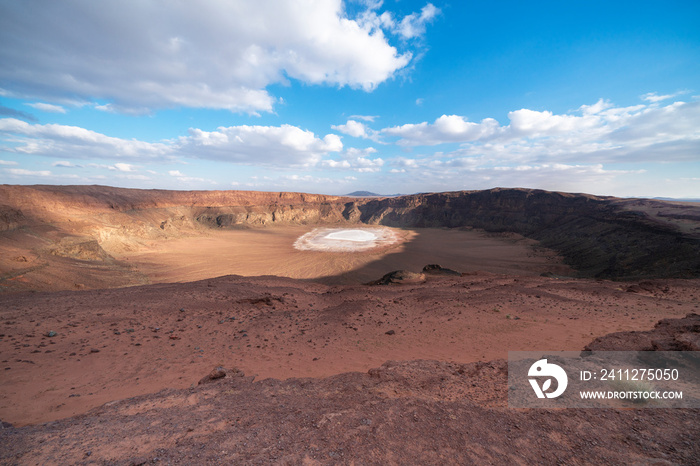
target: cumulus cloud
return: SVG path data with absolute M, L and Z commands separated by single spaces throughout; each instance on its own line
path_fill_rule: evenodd
M 47 170 L 35 171 L 25 169 L 17 168 L 7 168 L 3 170 L 8 173 L 13 175 L 28 176 L 38 176 L 45 177 L 52 176 L 51 172 Z
M 376 172 L 380 171 L 385 162 L 381 157 L 371 157 L 378 151 L 371 147 L 362 149 L 349 148 L 341 154 L 342 160 L 325 159 L 321 161 L 320 166 L 324 168 L 353 170 L 361 173 L 365 172 Z
M 271 126 L 246 126 L 221 127 L 214 131 L 206 131 L 195 128 L 189 129 L 189 134 L 172 141 L 150 142 L 112 137 L 78 127 L 53 124 L 43 125 L 27 123 L 16 119 L 0 119 L 0 151 L 13 153 L 48 156 L 64 159 L 92 159 L 124 160 L 102 168 L 125 172 L 134 171 L 135 165 L 123 161 L 159 162 L 172 161 L 182 157 L 250 164 L 288 166 L 317 164 L 327 153 L 342 151 L 343 145 L 339 136 L 330 133 L 322 138 L 309 131 L 291 125 Z M 64 160 L 55 166 L 68 166 Z
M 464 117 L 456 115 L 443 115 L 430 124 L 426 122 L 415 124 L 408 124 L 382 129 L 381 133 L 391 136 L 401 137 L 397 144 L 408 146 L 425 145 L 434 145 L 452 142 L 462 142 L 481 139 L 494 134 L 500 130 L 498 122 L 494 119 L 488 118 L 479 123 L 470 122 Z
M 352 167 L 349 161 L 345 160 L 338 161 L 330 159 L 326 160 L 322 160 L 321 165 L 324 167 L 337 169 L 338 168 L 344 169 L 348 169 Z
M 209 0 L 168 4 L 155 0 L 102 1 L 97 9 L 91 0 L 77 0 L 69 2 L 10 2 L 4 5 L 0 21 L 0 62 L 14 65 L 0 67 L 0 79 L 9 93 L 59 101 L 67 95 L 88 101 L 94 98 L 109 101 L 100 108 L 111 111 L 136 111 L 175 106 L 224 109 L 249 112 L 270 111 L 275 101 L 265 88 L 272 83 L 284 83 L 290 78 L 309 83 L 358 88 L 370 91 L 408 65 L 411 59 L 411 52 L 401 53 L 391 45 L 381 29 L 373 28 L 345 15 L 342 0 L 268 0 L 264 2 Z M 435 14 L 435 7 L 428 5 L 420 13 L 397 23 L 402 35 L 422 34 L 425 26 Z
M 655 104 L 617 107 L 602 99 L 593 105 L 581 106 L 576 114 L 556 114 L 552 112 L 521 109 L 509 113 L 510 125 L 502 126 L 494 119 L 487 118 L 478 123 L 469 122 L 465 117 L 454 115 L 443 115 L 432 123 L 409 124 L 382 129 L 381 134 L 400 138 L 397 144 L 408 146 L 426 146 L 450 143 L 460 143 L 462 148 L 454 152 L 454 156 L 483 156 L 515 162 L 556 157 L 560 161 L 587 160 L 601 162 L 674 160 L 679 161 L 695 161 L 700 150 L 700 102 L 677 102 L 663 107 Z
M 417 37 L 426 33 L 426 24 L 430 23 L 441 11 L 433 5 L 429 3 L 422 8 L 420 13 L 413 13 L 403 18 L 397 26 L 398 33 L 404 38 L 408 39 Z
M 375 11 L 382 6 L 383 2 L 376 1 L 364 2 L 368 9 L 359 16 L 358 21 L 365 29 L 372 31 L 386 30 L 396 35 L 405 40 L 421 37 L 426 33 L 426 25 L 430 23 L 440 14 L 441 10 L 431 3 L 427 3 L 420 11 L 409 14 L 400 19 L 395 18 L 391 12 L 386 11 L 380 14 Z
M 0 165 L 18 165 L 18 162 L 14 161 L 0 160 Z
M 332 125 L 332 129 L 353 137 L 373 140 L 380 143 L 378 132 L 370 128 L 364 123 L 351 119 L 342 125 Z
M 39 155 L 45 155 L 62 158 L 111 158 L 124 159 L 163 158 L 173 150 L 165 143 L 152 143 L 135 140 L 127 140 L 108 136 L 89 130 L 80 127 L 55 124 L 30 124 L 23 121 L 11 118 L 0 119 L 0 135 L 4 135 L 3 139 L 11 144 L 0 146 L 0 150 L 17 153 Z
M 124 172 L 131 172 L 135 171 L 135 166 L 130 164 L 122 163 L 116 163 L 112 166 L 108 168 L 119 171 Z
M 313 132 L 289 125 L 273 126 L 244 126 L 220 127 L 216 131 L 208 132 L 198 129 L 191 129 L 188 136 L 180 138 L 176 149 L 177 153 L 191 157 L 242 163 L 290 165 L 307 165 L 317 163 L 326 153 L 342 151 L 343 145 L 338 135 L 329 134 L 322 138 L 317 137 Z
M 331 128 L 345 134 L 352 136 L 352 137 L 365 138 L 367 137 L 367 127 L 363 123 L 353 120 L 348 120 L 346 124 L 342 125 L 333 125 Z

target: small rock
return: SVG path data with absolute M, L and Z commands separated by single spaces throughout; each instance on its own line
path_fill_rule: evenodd
M 378 280 L 367 283 L 369 285 L 378 285 L 401 284 L 406 284 L 419 283 L 425 281 L 425 274 L 421 273 L 416 273 L 404 270 L 397 270 L 387 274 Z
M 99 353 L 100 351 L 100 350 L 95 348 L 91 348 L 90 351 L 90 353 Z
M 58 334 L 54 331 L 50 331 L 46 333 L 45 336 L 49 337 L 53 337 L 57 335 Z
M 226 370 L 222 367 L 218 367 L 213 369 L 210 373 L 199 381 L 198 384 L 199 385 L 211 382 L 218 379 L 224 378 L 226 375 Z
M 424 273 L 435 275 L 457 276 L 461 276 L 461 273 L 454 270 L 448 268 L 444 268 L 437 264 L 429 264 L 424 267 L 422 271 Z
M 394 335 L 396 333 L 395 330 L 390 330 L 384 333 L 387 335 Z

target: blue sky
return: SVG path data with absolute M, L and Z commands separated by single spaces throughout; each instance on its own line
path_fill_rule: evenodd
M 700 3 L 696 1 L 510 2 L 359 0 L 290 0 L 169 2 L 156 0 L 116 1 L 0 0 L 0 184 L 97 184 L 141 188 L 294 191 L 341 194 L 363 189 L 384 194 L 508 187 L 524 187 L 619 196 L 700 197 Z

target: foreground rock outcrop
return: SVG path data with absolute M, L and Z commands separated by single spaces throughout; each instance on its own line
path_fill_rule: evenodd
M 9 464 L 237 464 L 661 464 L 696 464 L 700 454 L 700 409 L 654 409 L 624 410 L 602 409 L 507 409 L 507 363 L 503 360 L 465 364 L 421 360 L 386 363 L 365 373 L 347 373 L 323 379 L 256 380 L 239 372 L 218 368 L 190 389 L 174 390 L 113 402 L 78 417 L 19 429 L 7 427 L 0 430 L 0 461 Z M 690 316 L 670 326 L 685 327 Z M 618 338 L 619 350 L 628 347 Z
M 692 312 L 683 319 L 663 319 L 656 324 L 653 330 L 645 331 L 617 332 L 597 338 L 585 347 L 585 351 L 700 351 L 700 315 Z

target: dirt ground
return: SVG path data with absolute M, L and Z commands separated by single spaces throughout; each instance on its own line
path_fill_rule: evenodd
M 508 350 L 579 350 L 596 337 L 617 331 L 650 329 L 661 318 L 683 316 L 700 308 L 700 283 L 696 280 L 658 280 L 636 288 L 634 283 L 505 275 L 480 272 L 460 277 L 430 277 L 422 284 L 377 286 L 356 285 L 334 286 L 283 278 L 230 276 L 183 284 L 162 284 L 106 290 L 23 293 L 0 295 L 0 419 L 20 426 L 78 415 L 104 403 L 167 388 L 186 388 L 215 366 L 236 367 L 257 378 L 324 377 L 350 371 L 366 371 L 389 360 L 431 359 L 464 363 L 507 358 Z
M 567 275 L 574 274 L 552 251 L 536 247 L 537 243 L 516 234 L 490 234 L 479 230 L 429 229 L 395 230 L 403 240 L 397 244 L 362 252 L 325 252 L 296 250 L 293 245 L 296 239 L 315 227 L 292 226 L 257 229 L 212 232 L 205 236 L 176 239 L 151 243 L 136 251 L 114 254 L 116 258 L 124 261 L 149 278 L 152 283 L 185 282 L 232 274 L 247 276 L 271 275 L 291 278 L 319 280 L 327 284 L 341 284 L 364 283 L 378 278 L 388 272 L 401 269 L 419 271 L 427 264 L 435 263 L 462 272 L 482 271 L 520 275 L 538 275 L 545 272 Z

